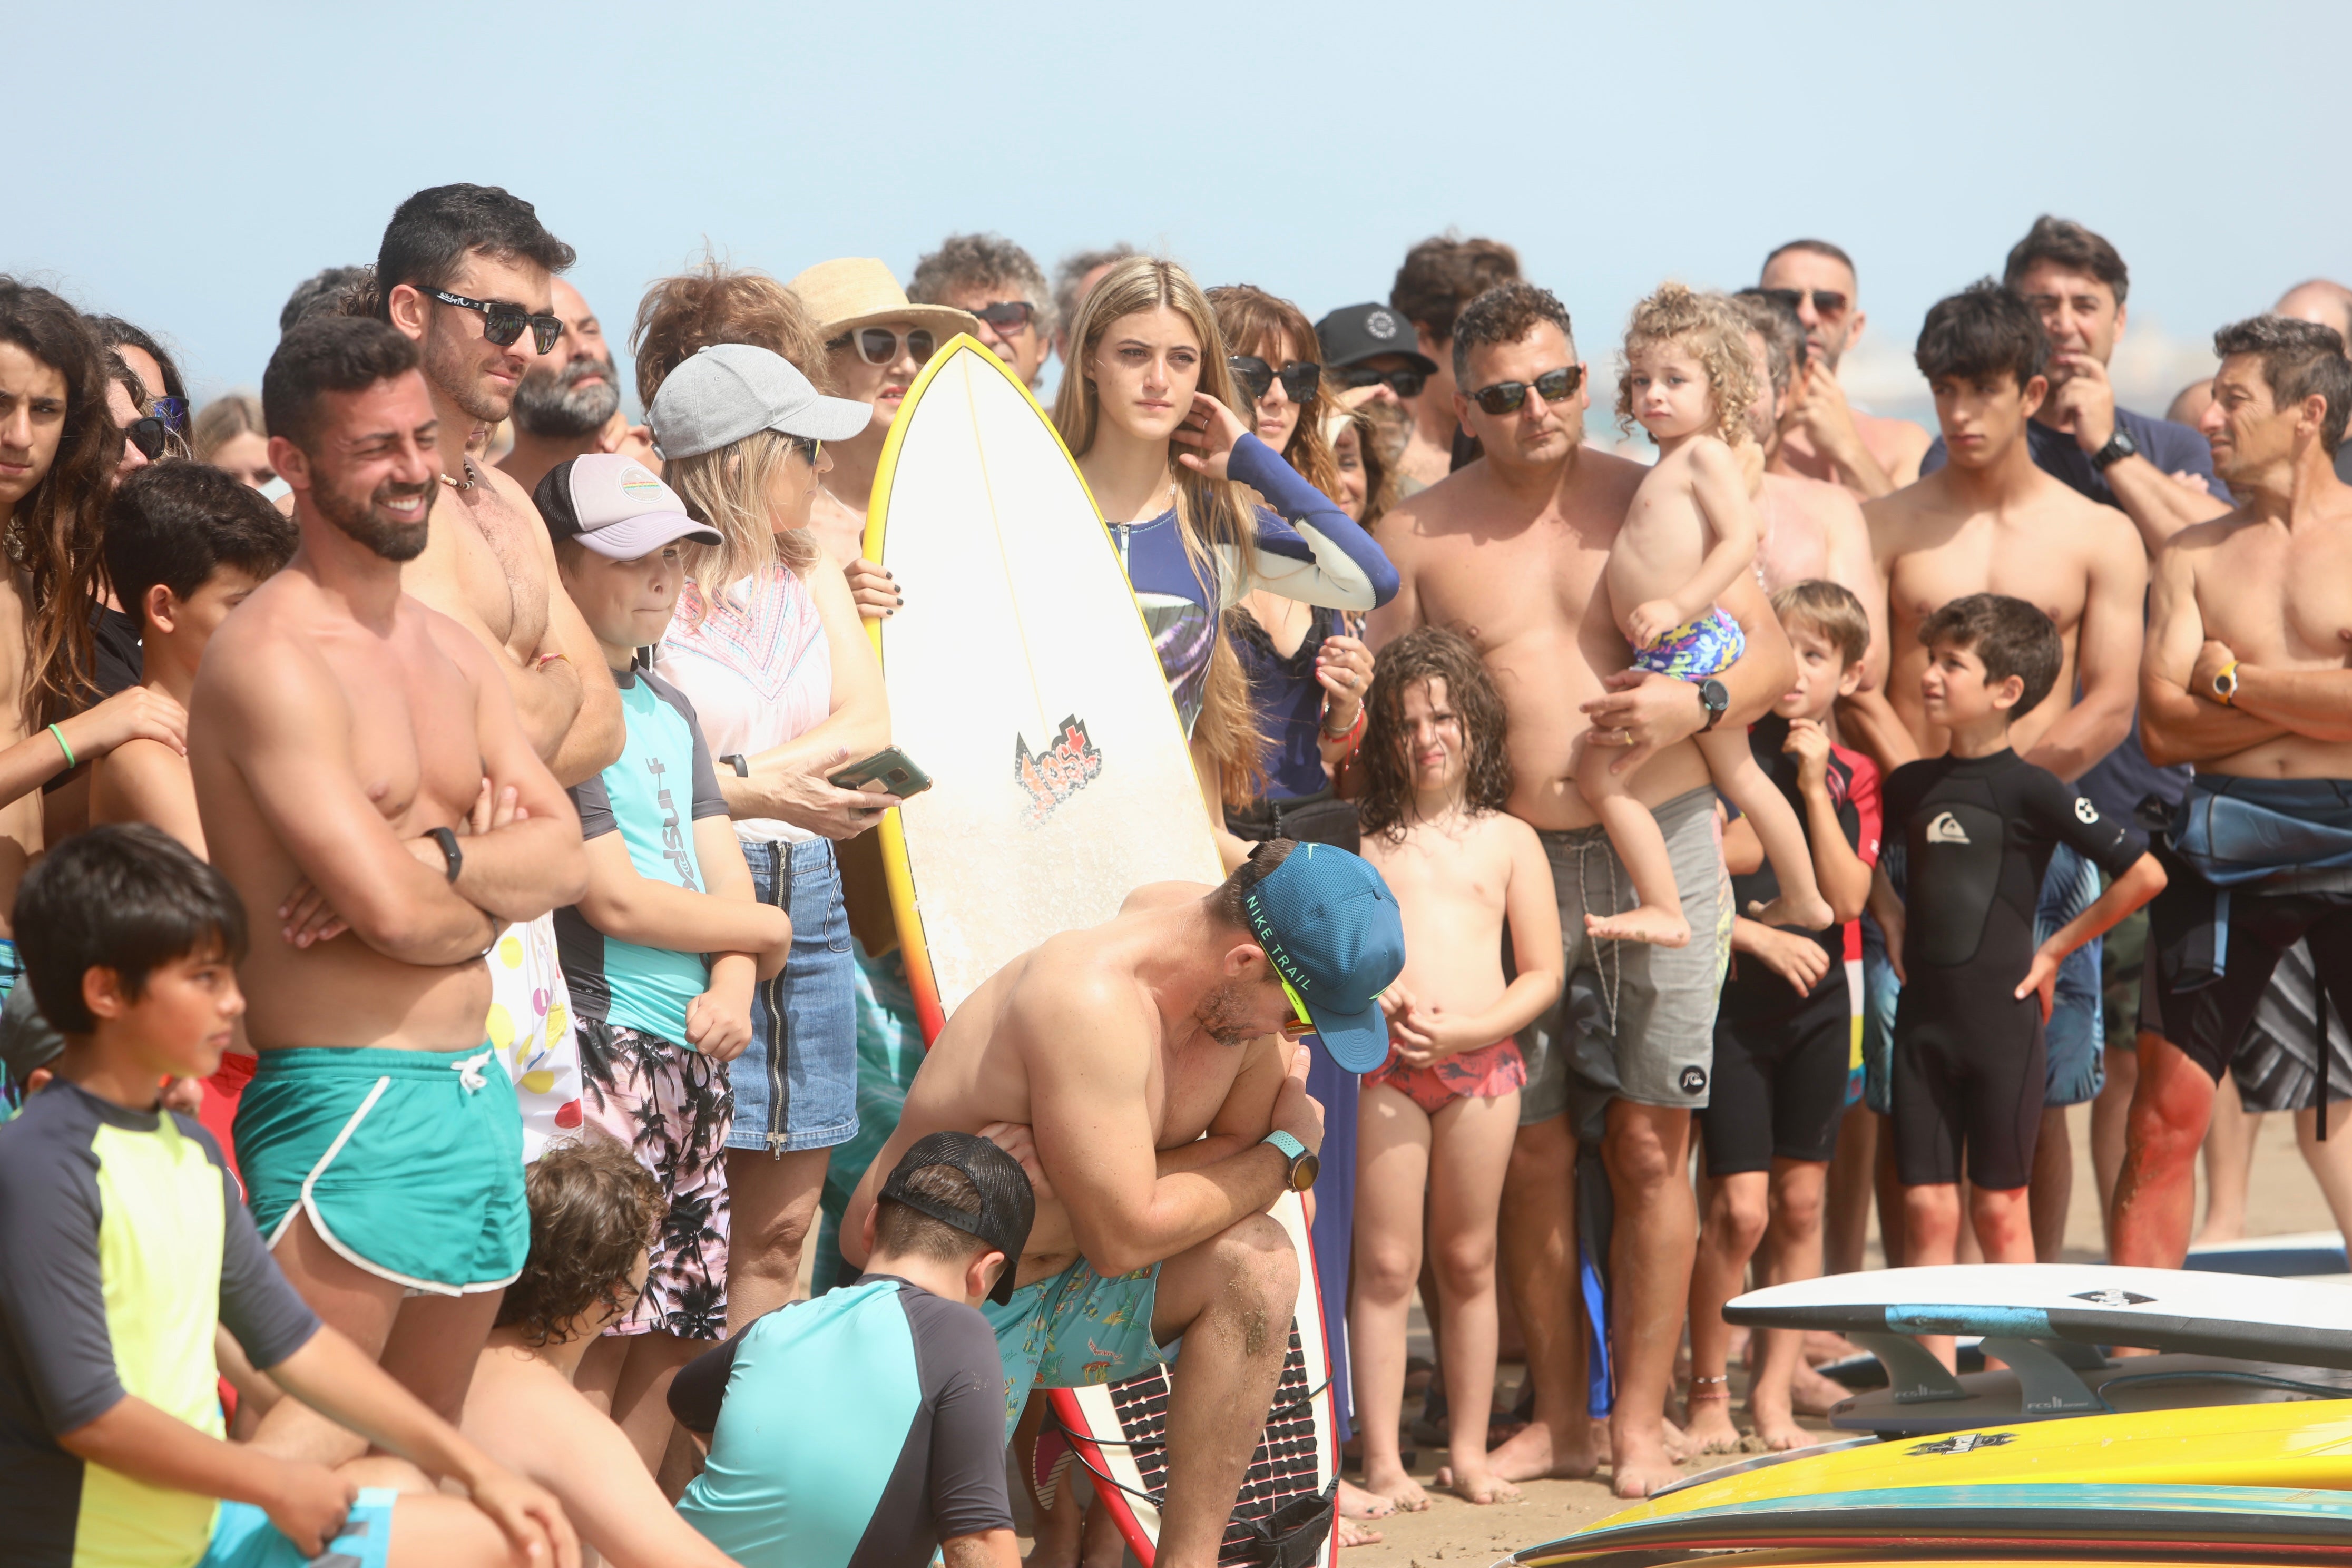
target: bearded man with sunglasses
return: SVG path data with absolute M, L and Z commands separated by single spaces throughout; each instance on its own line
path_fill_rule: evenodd
M 498 468 L 530 492 L 541 478 L 565 459 L 583 455 L 622 453 L 658 475 L 662 467 L 646 426 L 631 426 L 620 410 L 621 384 L 599 320 L 578 289 L 559 276 L 551 281 L 553 312 L 563 324 L 554 347 L 525 374 L 515 393 L 511 415 L 515 445 Z
M 1375 646 L 1423 624 L 1450 626 L 1476 645 L 1507 703 L 1514 790 L 1507 808 L 1538 829 L 1551 861 L 1567 952 L 1568 990 L 1559 1009 L 1518 1037 L 1529 1070 L 1500 1215 L 1509 1289 L 1526 1333 L 1536 1418 L 1489 1457 L 1496 1474 L 1513 1480 L 1591 1474 L 1597 1465 L 1578 1321 L 1571 1201 L 1578 1145 L 1597 1143 L 1614 1205 L 1612 1336 L 1619 1389 L 1610 1426 L 1616 1492 L 1638 1498 L 1675 1477 L 1663 1417 L 1696 1249 L 1696 1216 L 1686 1169 L 1692 1111 L 1707 1103 L 1716 1006 L 1733 920 L 1707 770 L 1690 737 L 1760 716 L 1795 674 L 1788 642 L 1761 591 L 1746 574 L 1717 602 L 1742 626 L 1748 651 L 1719 679 L 1700 686 L 1630 670 L 1631 653 L 1611 617 L 1604 577 L 1609 551 L 1647 468 L 1583 444 L 1584 376 L 1565 309 L 1544 289 L 1512 281 L 1473 300 L 1452 326 L 1455 414 L 1485 455 L 1401 504 L 1381 521 L 1381 542 L 1402 579 L 1397 598 L 1370 616 Z M 1631 881 L 1572 778 L 1583 745 L 1612 746 L 1665 834 L 1695 940 L 1685 949 L 1592 942 L 1583 916 L 1614 914 L 1633 905 Z
M 1865 501 L 1915 481 L 1931 437 L 1914 422 L 1864 414 L 1852 408 L 1835 374 L 1843 356 L 1859 341 L 1867 319 L 1858 305 L 1856 274 L 1852 259 L 1841 247 L 1822 239 L 1801 238 L 1782 245 L 1767 256 L 1759 276 L 1759 292 L 1793 311 L 1805 328 L 1809 347 L 1807 370 L 1791 400 L 1780 448 L 1771 466 L 1778 470 L 1841 484 Z

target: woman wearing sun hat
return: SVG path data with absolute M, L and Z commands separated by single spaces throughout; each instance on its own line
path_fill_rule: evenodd
M 886 437 L 909 386 L 937 348 L 959 332 L 977 334 L 978 321 L 968 312 L 949 307 L 911 303 L 888 268 L 878 259 L 849 257 L 819 263 L 793 279 L 790 287 L 820 326 L 828 351 L 831 379 L 841 398 L 867 405 L 871 420 L 861 434 L 827 447 L 835 463 L 819 493 L 811 523 L 814 536 L 828 552 L 845 563 L 861 554 L 870 492 Z

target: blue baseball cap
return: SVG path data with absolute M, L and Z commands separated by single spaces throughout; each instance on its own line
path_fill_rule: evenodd
M 1250 927 L 1297 1006 L 1300 1008 L 1332 1059 L 1346 1071 L 1363 1073 L 1378 1068 L 1387 1057 L 1390 1040 L 1378 996 L 1401 973 L 1406 954 L 1399 907 L 1378 871 L 1360 857 L 1336 847 L 1301 842 L 1244 896 L 1244 907 Z

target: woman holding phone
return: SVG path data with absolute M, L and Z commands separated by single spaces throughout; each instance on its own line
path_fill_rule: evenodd
M 881 673 L 842 570 L 810 533 L 812 507 L 831 461 L 824 445 L 865 431 L 872 415 L 866 405 L 823 395 L 781 354 L 744 343 L 719 343 L 684 358 L 654 392 L 648 416 L 665 458 L 664 479 L 725 542 L 689 550 L 687 582 L 654 667 L 692 700 L 761 899 L 787 910 L 794 932 L 788 965 L 756 994 L 751 1044 L 729 1068 L 736 1104 L 726 1163 L 731 1215 L 726 1313 L 730 1331 L 792 1299 L 832 1149 L 857 1133 L 854 959 L 833 843 L 866 831 L 898 797 L 838 787 L 829 781 L 889 745 L 889 718 Z

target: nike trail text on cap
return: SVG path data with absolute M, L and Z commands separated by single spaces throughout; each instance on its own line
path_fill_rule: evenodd
M 1360 1073 L 1377 1068 L 1389 1054 L 1388 1031 L 1378 996 L 1402 972 L 1406 953 L 1399 908 L 1378 871 L 1360 858 L 1337 847 L 1301 842 L 1244 896 L 1244 907 L 1253 934 L 1333 1060 L 1347 1071 Z

